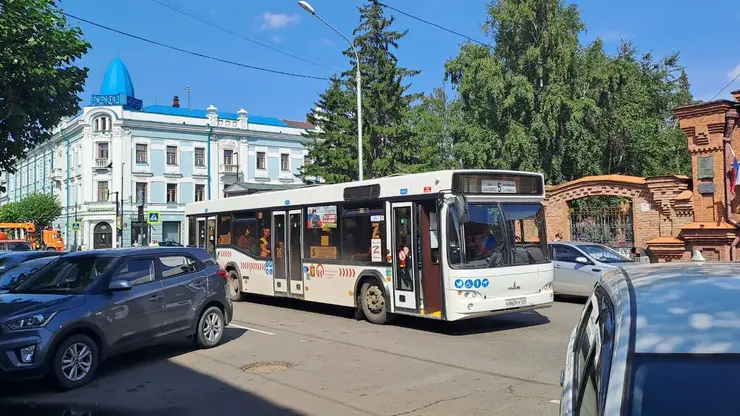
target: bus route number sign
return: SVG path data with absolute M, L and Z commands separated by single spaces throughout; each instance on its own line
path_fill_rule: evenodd
M 481 193 L 517 193 L 516 185 L 515 181 L 507 180 L 481 180 Z

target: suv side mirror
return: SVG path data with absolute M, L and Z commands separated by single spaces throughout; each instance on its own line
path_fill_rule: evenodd
M 115 280 L 111 281 L 108 287 L 108 290 L 113 292 L 131 290 L 132 286 L 130 282 L 127 280 L 118 279 L 120 280 Z
M 580 256 L 575 258 L 575 262 L 581 264 L 587 265 L 591 263 L 589 261 L 586 257 L 582 256 Z

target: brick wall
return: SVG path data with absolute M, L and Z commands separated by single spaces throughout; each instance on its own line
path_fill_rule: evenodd
M 651 239 L 664 236 L 676 236 L 681 226 L 693 220 L 693 214 L 688 202 L 692 196 L 688 193 L 689 179 L 683 176 L 670 176 L 651 178 L 646 178 L 618 175 L 602 175 L 582 178 L 574 181 L 548 188 L 546 202 L 547 237 L 550 242 L 560 232 L 565 240 L 571 239 L 570 232 L 569 202 L 577 199 L 596 196 L 615 196 L 629 198 L 632 203 L 634 246 L 644 248 Z

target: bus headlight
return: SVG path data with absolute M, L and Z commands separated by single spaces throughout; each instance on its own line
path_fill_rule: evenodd
M 553 290 L 553 282 L 551 281 L 542 287 L 541 291 L 548 291 Z

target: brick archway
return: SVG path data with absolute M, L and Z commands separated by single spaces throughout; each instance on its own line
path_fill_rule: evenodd
M 585 177 L 564 184 L 548 187 L 546 191 L 546 207 L 547 237 L 550 242 L 559 232 L 566 241 L 571 238 L 570 234 L 569 201 L 595 196 L 612 196 L 628 198 L 632 203 L 634 247 L 646 248 L 649 240 L 663 236 L 674 236 L 683 221 L 675 222 L 686 200 L 689 206 L 692 192 L 688 190 L 689 180 L 685 176 L 669 176 L 648 178 L 619 175 L 602 175 Z

